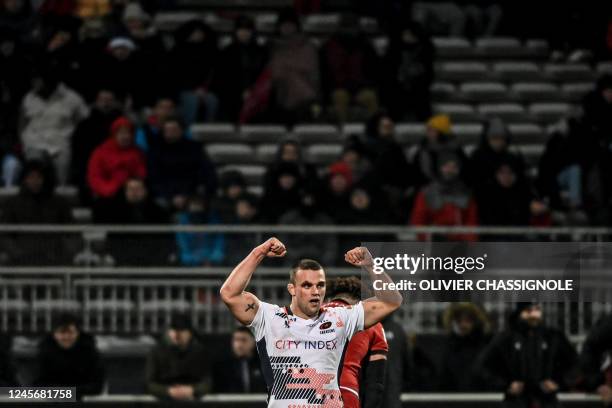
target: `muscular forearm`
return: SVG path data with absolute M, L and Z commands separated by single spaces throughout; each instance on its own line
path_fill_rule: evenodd
M 401 304 L 403 300 L 401 293 L 397 290 L 382 289 L 376 290 L 375 287 L 388 287 L 388 285 L 384 285 L 386 283 L 393 283 L 392 279 L 385 273 L 378 274 L 373 271 L 372 265 L 366 265 L 365 267 L 369 275 L 370 281 L 373 282 L 377 280 L 382 282 L 383 285 L 373 285 L 374 295 L 374 299 L 387 303 L 392 304 Z
M 256 269 L 265 257 L 265 252 L 259 247 L 254 248 L 246 258 L 237 265 L 226 280 L 221 288 L 221 295 L 224 299 L 235 297 L 241 295 L 248 285 L 251 277 Z

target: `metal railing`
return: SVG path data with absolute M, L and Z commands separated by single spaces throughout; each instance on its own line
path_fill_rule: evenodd
M 57 266 L 0 265 L 0 328 L 22 333 L 48 331 L 54 313 L 61 310 L 73 310 L 81 313 L 86 329 L 96 332 L 141 333 L 156 332 L 167 324 L 173 311 L 180 310 L 190 312 L 199 329 L 206 333 L 231 331 L 235 323 L 219 299 L 218 291 L 224 278 L 230 272 L 233 265 L 210 267 L 155 266 L 111 267 L 86 263 L 79 266 Z M 358 242 L 385 235 L 390 240 L 414 240 L 418 234 L 425 234 L 434 241 L 438 235 L 462 233 L 477 233 L 481 238 L 509 237 L 523 240 L 606 241 L 612 234 L 612 228 L 560 227 L 535 228 L 531 227 L 424 227 L 392 226 L 281 225 L 157 225 L 135 226 L 113 225 L 0 225 L 0 237 L 10 240 L 15 234 L 23 234 L 35 238 L 42 234 L 46 237 L 60 237 L 67 234 L 80 236 L 85 244 L 81 251 L 94 251 L 95 240 L 119 234 L 145 240 L 150 236 L 173 233 L 215 233 L 241 236 L 250 235 L 254 242 L 260 242 L 271 234 L 290 238 L 294 234 L 318 239 L 325 234 L 339 237 L 352 236 Z M 577 338 L 581 338 L 600 314 L 612 312 L 612 293 L 606 295 L 600 303 L 545 304 L 545 314 L 551 322 Z M 416 333 L 435 333 L 442 330 L 440 315 L 448 303 L 415 302 L 402 307 L 396 316 L 408 331 Z M 286 286 L 287 267 L 265 267 L 259 269 L 250 285 L 262 300 L 282 304 L 287 301 Z M 482 305 L 490 314 L 495 328 L 503 327 L 510 304 L 486 299 Z M 331 266 L 326 268 L 329 275 L 360 274 L 359 269 Z M 44 243 L 38 250 L 45 251 Z

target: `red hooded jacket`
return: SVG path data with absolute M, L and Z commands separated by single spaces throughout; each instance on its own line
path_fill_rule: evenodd
M 114 121 L 111 127 L 111 135 L 104 143 L 94 150 L 88 165 L 88 172 L 87 177 L 90 188 L 94 195 L 98 197 L 111 197 L 115 195 L 128 179 L 133 177 L 142 178 L 146 178 L 146 162 L 145 157 L 141 150 L 133 145 L 126 147 L 119 146 L 115 137 L 117 131 L 122 127 L 128 127 L 133 135 L 133 125 L 126 117 L 120 117 Z

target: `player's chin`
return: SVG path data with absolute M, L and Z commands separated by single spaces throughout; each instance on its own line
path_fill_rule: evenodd
M 308 306 L 311 311 L 317 311 L 320 307 L 321 305 L 321 301 L 318 299 L 313 299 L 308 302 Z

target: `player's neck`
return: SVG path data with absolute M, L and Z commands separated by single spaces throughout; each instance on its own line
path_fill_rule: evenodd
M 296 302 L 292 301 L 290 305 L 291 311 L 294 315 L 303 319 L 307 320 L 315 318 L 318 316 L 318 311 L 317 314 L 313 316 L 309 316 L 303 312 Z

